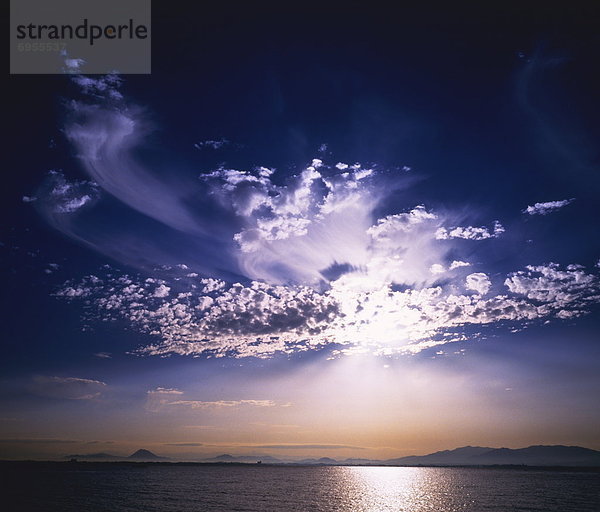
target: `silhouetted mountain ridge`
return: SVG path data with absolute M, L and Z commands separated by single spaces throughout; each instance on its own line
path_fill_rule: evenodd
M 377 460 L 362 458 L 350 458 L 339 461 L 329 457 L 297 459 L 277 458 L 266 454 L 260 455 L 234 455 L 226 453 L 210 458 L 197 458 L 196 462 L 209 463 L 255 463 L 260 462 L 270 464 L 339 465 L 438 466 L 479 466 L 502 465 L 551 466 L 600 466 L 600 451 L 578 446 L 548 445 L 536 445 L 518 449 L 465 446 L 450 450 L 445 450 L 419 456 L 415 455 L 385 460 Z M 141 449 L 128 456 L 121 456 L 104 453 L 69 455 L 68 459 L 103 461 L 116 461 L 165 462 L 178 460 L 159 456 L 148 450 Z
M 386 460 L 384 464 L 405 465 L 498 465 L 565 466 L 600 466 L 600 451 L 574 446 L 552 445 L 553 446 L 537 445 L 519 449 L 479 447 L 463 447 L 452 450 L 447 450 L 421 456 L 412 456 Z
M 140 449 L 128 456 L 122 456 L 105 453 L 78 454 L 68 455 L 64 458 L 72 459 L 85 460 L 108 461 L 166 461 L 171 460 L 167 457 L 159 456 L 148 450 L 144 449 Z
M 144 449 L 139 449 L 128 457 L 128 459 L 143 460 L 165 460 L 168 458 L 159 456 L 148 450 Z

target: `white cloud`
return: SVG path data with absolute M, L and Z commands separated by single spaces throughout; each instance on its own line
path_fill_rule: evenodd
M 150 390 L 146 391 L 148 395 L 181 395 L 184 393 L 183 392 L 175 388 L 169 388 L 157 387 L 157 388 Z
M 154 283 L 137 282 L 126 275 L 93 285 L 88 278 L 79 286 L 90 289 L 85 298 L 95 304 L 100 319 L 125 318 L 137 329 L 155 337 L 157 341 L 140 349 L 138 353 L 150 355 L 169 354 L 267 358 L 279 353 L 286 354 L 330 346 L 341 346 L 348 351 L 365 350 L 377 353 L 414 352 L 465 338 L 460 329 L 465 326 L 491 325 L 508 320 L 521 327 L 534 320 L 551 318 L 566 319 L 585 314 L 591 305 L 600 302 L 598 277 L 573 264 L 561 269 L 557 264 L 533 266 L 509 275 L 505 281 L 509 294 L 490 295 L 491 283 L 486 273 L 472 273 L 465 277 L 465 289 L 476 293 L 458 293 L 458 279 L 442 285 L 395 290 L 390 282 L 376 281 L 375 269 L 353 270 L 330 282 L 330 288 L 320 292 L 308 287 L 273 285 L 258 282 L 228 285 L 220 281 L 203 279 L 204 284 L 186 283 L 190 291 L 167 297 L 154 297 Z M 166 391 L 159 389 L 155 392 L 163 401 Z M 68 292 L 57 295 L 69 297 Z M 66 287 L 77 289 L 77 284 Z
M 234 212 L 243 226 L 233 237 L 239 247 L 238 261 L 242 272 L 251 278 L 264 280 L 272 283 L 295 282 L 313 285 L 324 279 L 321 272 L 337 263 L 359 266 L 366 262 L 368 238 L 366 231 L 372 224 L 372 211 L 379 193 L 370 180 L 374 172 L 357 164 L 343 169 L 331 169 L 319 159 L 313 159 L 311 163 L 282 185 L 273 180 L 273 170 L 262 167 L 251 170 L 218 169 L 201 177 L 210 189 L 212 196 L 222 207 Z
M 107 98 L 113 100 L 120 100 L 124 98 L 118 89 L 122 83 L 122 79 L 118 74 L 92 77 L 81 75 L 75 75 L 70 78 L 80 87 L 83 92 L 97 99 Z M 70 59 L 80 65 L 85 62 L 80 59 Z
M 162 298 L 168 296 L 170 291 L 170 287 L 163 285 L 165 284 L 161 284 L 154 290 L 153 295 L 155 297 Z
M 546 265 L 527 266 L 526 270 L 513 273 L 505 280 L 505 284 L 511 292 L 524 296 L 534 301 L 555 304 L 559 307 L 568 305 L 589 303 L 598 299 L 598 279 L 595 275 L 587 274 L 580 265 L 568 265 L 565 270 L 561 270 L 559 264 L 550 263 Z
M 487 294 L 491 286 L 491 283 L 488 277 L 485 273 L 473 273 L 466 276 L 466 288 L 470 290 L 476 291 L 479 295 L 483 295 Z
M 99 189 L 95 183 L 88 181 L 68 181 L 62 172 L 53 170 L 48 173 L 46 181 L 40 191 L 38 202 L 42 203 L 40 207 L 46 210 L 51 214 L 70 214 L 76 212 L 86 205 L 95 201 L 99 196 Z M 38 199 L 32 198 L 25 199 L 26 196 L 22 199 L 26 202 L 31 202 Z
M 472 265 L 468 262 L 466 262 L 458 260 L 453 260 L 449 268 L 451 270 L 453 270 L 457 268 L 470 266 Z
M 473 226 L 455 214 L 431 210 L 417 202 L 404 203 L 407 194 L 391 194 L 407 188 L 411 178 L 404 173 L 389 174 L 374 167 L 339 162 L 332 166 L 318 157 L 286 178 L 265 165 L 243 170 L 220 167 L 193 180 L 181 173 L 163 173 L 147 168 L 135 155 L 148 127 L 141 110 L 122 101 L 118 77 L 74 78 L 83 92 L 101 102 L 69 102 L 70 114 L 65 133 L 92 182 L 70 182 L 60 173 L 52 173 L 36 204 L 61 231 L 124 262 L 156 269 L 156 275 L 147 279 L 120 275 L 112 268 L 103 280 L 93 276 L 65 284 L 55 295 L 70 300 L 83 300 L 90 306 L 90 319 L 123 319 L 154 340 L 138 352 L 153 355 L 182 354 L 221 357 L 268 357 L 329 346 L 349 350 L 369 350 L 377 353 L 414 352 L 463 338 L 462 328 L 513 322 L 519 327 L 536 319 L 567 319 L 587 312 L 591 304 L 599 302 L 597 277 L 579 267 L 533 266 L 506 276 L 506 293 L 492 295 L 492 284 L 487 273 L 448 272 L 440 279 L 440 273 L 471 265 L 459 258 L 475 257 L 482 268 L 476 242 L 500 237 L 505 230 L 498 220 L 490 226 Z M 86 223 L 100 189 L 132 211 L 136 225 L 154 226 L 159 234 L 148 240 L 125 224 L 109 234 L 101 222 Z M 165 387 L 146 395 L 160 406 L 171 399 Z M 470 253 L 464 253 L 464 240 L 472 241 Z M 217 147 L 221 141 L 205 141 L 207 147 Z M 180 405 L 205 402 L 179 399 Z M 86 208 L 87 216 L 74 214 Z
M 483 240 L 491 238 L 496 238 L 505 232 L 505 228 L 501 225 L 499 221 L 494 221 L 492 230 L 485 227 L 475 227 L 471 226 L 461 227 L 455 227 L 448 229 L 441 227 L 436 231 L 436 238 L 440 240 L 454 239 L 456 238 L 470 240 Z
M 545 215 L 555 211 L 566 206 L 574 201 L 576 199 L 572 198 L 563 200 L 538 203 L 536 203 L 532 206 L 529 206 L 522 212 L 531 215 Z

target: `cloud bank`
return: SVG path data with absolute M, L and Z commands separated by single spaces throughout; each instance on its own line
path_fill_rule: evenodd
M 598 301 L 598 276 L 580 266 L 540 262 L 504 275 L 473 257 L 480 248 L 502 243 L 506 229 L 499 220 L 432 208 L 410 197 L 409 170 L 394 172 L 361 163 L 326 162 L 324 154 L 286 174 L 266 165 L 240 169 L 225 165 L 191 174 L 170 155 L 167 163 L 150 167 L 141 152 L 152 129 L 143 110 L 128 103 L 120 91 L 120 81 L 113 77 L 75 77 L 83 98 L 67 102 L 70 114 L 64 131 L 88 179 L 74 180 L 52 170 L 33 203 L 55 228 L 93 248 L 139 270 L 140 274 L 111 271 L 72 280 L 55 292 L 58 297 L 92 305 L 88 320 L 122 319 L 154 340 L 138 348 L 136 353 L 161 356 L 172 354 L 212 357 L 267 357 L 323 348 L 338 352 L 411 353 L 467 337 L 464 331 L 512 323 L 521 326 L 552 318 L 564 320 L 582 316 Z M 572 199 L 532 205 L 524 212 L 543 215 L 569 204 Z M 201 147 L 224 149 L 226 140 L 204 142 Z M 155 401 L 177 391 L 154 390 Z M 402 192 L 403 203 L 389 200 L 392 194 Z

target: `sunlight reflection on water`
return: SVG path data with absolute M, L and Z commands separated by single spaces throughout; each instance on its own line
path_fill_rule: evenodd
M 461 489 L 460 483 L 456 481 L 449 472 L 443 473 L 433 471 L 427 468 L 391 467 L 337 467 L 334 476 L 340 488 L 342 507 L 347 510 L 366 511 L 409 511 L 413 512 L 430 511 L 458 511 L 467 509 L 473 501 L 469 497 L 469 493 Z

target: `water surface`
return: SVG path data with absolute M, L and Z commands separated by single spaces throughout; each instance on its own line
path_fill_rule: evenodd
M 311 511 L 482 512 L 486 511 L 592 512 L 600 512 L 600 472 L 572 470 L 479 468 L 341 467 L 242 465 L 199 465 L 195 466 L 139 464 L 63 463 L 4 464 L 2 468 L 4 495 L 12 504 L 10 511 L 110 512 L 115 511 L 171 512 L 199 511 Z

